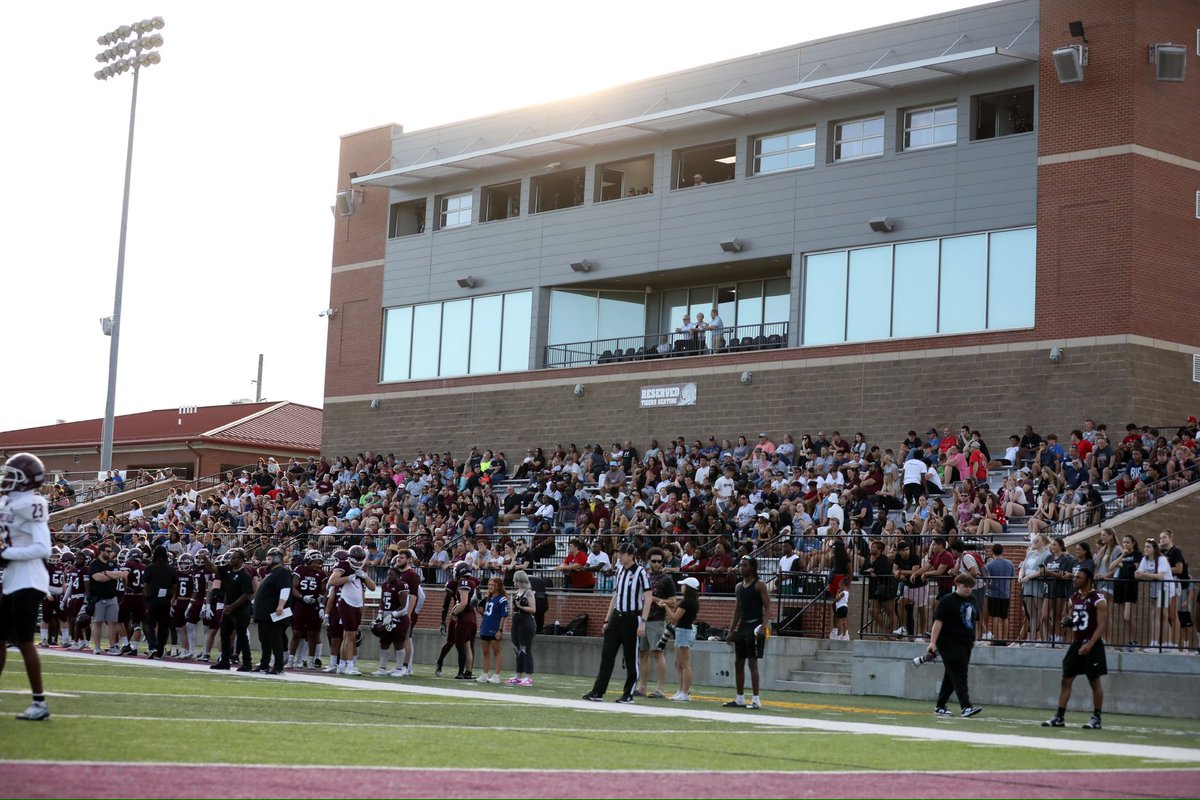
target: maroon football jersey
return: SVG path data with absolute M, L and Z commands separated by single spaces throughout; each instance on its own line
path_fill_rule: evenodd
M 87 568 L 84 566 L 72 566 L 68 568 L 66 575 L 66 585 L 69 586 L 71 594 L 80 594 L 82 591 L 83 581 L 87 574 Z
M 191 593 L 194 601 L 202 601 L 205 595 L 208 586 L 213 577 L 213 570 L 211 566 L 194 567 L 191 576 Z
M 179 571 L 177 575 L 178 589 L 178 599 L 185 600 L 192 596 L 191 588 L 192 574 L 191 570 L 185 572 Z
M 409 589 L 407 584 L 402 580 L 393 581 L 389 580 L 381 586 L 380 607 L 381 611 L 406 614 L 408 605 Z
M 123 569 L 128 570 L 129 574 L 128 580 L 122 581 L 124 588 L 124 594 L 127 596 L 141 596 L 143 593 L 143 586 L 145 567 L 138 559 L 131 558 L 123 565 Z
M 49 585 L 53 587 L 64 587 L 64 579 L 66 572 L 66 568 L 59 566 L 55 566 L 49 570 Z
M 1086 594 L 1075 592 L 1071 599 L 1071 624 L 1076 642 L 1085 642 L 1091 639 L 1095 632 L 1098 624 L 1097 604 L 1106 602 L 1101 594 L 1094 590 Z
M 460 620 L 467 619 L 473 619 L 475 616 L 474 599 L 476 588 L 480 585 L 480 581 L 473 575 L 467 574 L 457 579 L 455 590 L 455 594 L 453 602 L 457 603 L 461 600 L 463 591 L 466 591 L 467 601 L 467 606 L 458 616 Z
M 298 597 L 323 596 L 326 576 L 322 568 L 312 568 L 303 563 L 294 570 L 294 574 L 298 579 Z

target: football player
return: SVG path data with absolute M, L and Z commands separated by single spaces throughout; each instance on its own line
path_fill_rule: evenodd
M 63 591 L 63 571 L 61 567 L 61 552 L 59 547 L 53 546 L 47 565 L 49 583 L 47 596 L 42 600 L 42 611 L 39 646 L 44 648 L 58 643 L 60 633 L 59 616 L 59 604 Z
M 187 613 L 193 595 L 192 590 L 193 571 L 195 562 L 193 556 L 187 553 L 183 553 L 177 559 L 176 568 L 178 576 L 178 583 L 175 601 L 172 607 L 172 627 L 175 631 L 182 649 L 176 646 L 170 655 L 185 659 L 191 659 L 193 655 L 192 641 L 189 637 L 189 627 L 187 623 Z
M 444 586 L 443 607 L 441 613 L 440 630 L 446 637 L 435 665 L 435 676 L 441 677 L 445 658 L 455 646 L 455 630 L 456 618 L 451 616 L 448 618 L 449 610 L 454 603 L 457 593 L 459 567 L 466 562 L 456 562 L 451 569 L 450 576 Z M 459 673 L 461 674 L 465 665 L 460 662 Z
M 476 589 L 480 586 L 479 580 L 472 574 L 470 565 L 462 561 L 455 569 L 456 584 L 454 601 L 448 612 L 455 618 L 453 642 L 458 652 L 459 672 L 454 678 L 462 680 L 474 680 L 472 670 L 474 651 L 474 642 L 477 630 L 477 618 L 475 610 Z
M 191 596 L 185 614 L 187 632 L 193 658 L 204 661 L 209 661 L 209 650 L 202 653 L 199 643 L 204 608 L 206 604 L 207 589 L 215 574 L 208 549 L 201 548 L 195 555 L 191 576 Z
M 330 664 L 322 670 L 326 673 L 335 673 L 339 671 L 340 650 L 343 636 L 343 629 L 337 609 L 341 592 L 341 586 L 327 581 L 325 608 L 322 612 L 327 624 L 327 636 L 330 646 Z M 344 563 L 348 557 L 348 551 L 340 548 L 332 553 L 331 558 L 335 566 Z
M 203 652 L 200 658 L 204 661 L 209 661 L 211 657 L 211 652 L 220 630 L 223 614 L 224 604 L 223 600 L 224 594 L 220 589 L 221 585 L 220 575 L 227 565 L 227 554 L 222 554 L 215 560 L 213 573 L 207 585 L 204 603 L 201 609 L 201 616 L 207 630 Z
M 354 545 L 349 550 L 345 561 L 337 563 L 329 579 L 329 585 L 340 588 L 337 612 L 343 631 L 340 652 L 338 674 L 351 675 L 362 675 L 356 668 L 357 638 L 362 618 L 364 599 L 364 589 L 373 591 L 378 587 L 363 568 L 368 555 L 366 549 L 360 545 Z
M 401 653 L 408 635 L 409 589 L 408 585 L 401 576 L 401 563 L 407 564 L 406 556 L 397 555 L 392 559 L 387 578 L 381 589 L 379 612 L 375 619 L 371 630 L 379 638 L 380 656 L 380 668 L 371 674 L 375 676 L 385 676 L 404 677 Z M 396 668 L 389 671 L 388 664 L 394 651 Z
M 397 649 L 402 651 L 401 661 L 391 674 L 395 677 L 408 677 L 412 675 L 412 663 L 414 652 L 412 636 L 425 600 L 425 592 L 421 582 L 421 576 L 414 566 L 416 559 L 415 552 L 411 550 L 402 550 L 392 560 L 399 570 L 400 578 L 405 584 L 408 590 L 407 616 L 407 630 L 405 638 L 397 641 Z
M 49 577 L 45 564 L 51 553 L 51 540 L 48 526 L 49 512 L 47 500 L 36 491 L 44 481 L 45 471 L 41 460 L 29 453 L 19 453 L 7 459 L 0 471 L 0 562 L 5 564 L 3 587 L 0 591 L 0 642 L 13 642 L 21 653 L 32 694 L 32 705 L 16 719 L 30 721 L 49 719 L 50 715 L 45 698 L 39 655 L 34 643 L 39 608 L 49 589 Z M 7 647 L 0 646 L 0 675 L 6 660 Z
M 288 666 L 298 666 L 309 669 L 309 658 L 306 654 L 301 663 L 296 660 L 297 649 L 303 640 L 306 644 L 308 653 L 313 654 L 316 668 L 320 668 L 319 658 L 320 636 L 322 624 L 320 612 L 327 577 L 323 568 L 323 555 L 319 550 L 311 549 L 304 553 L 303 561 L 293 572 L 293 614 L 291 624 L 294 633 L 288 657 Z
M 142 551 L 138 548 L 132 548 L 119 554 L 118 559 L 129 576 L 127 580 L 121 582 L 121 593 L 119 597 L 119 607 L 118 620 L 127 638 L 122 643 L 121 653 L 137 655 L 138 649 L 143 633 L 142 627 L 145 621 L 144 575 L 145 565 L 142 560 Z
M 61 607 L 68 624 L 68 628 L 72 643 L 70 649 L 79 651 L 87 647 L 90 636 L 90 629 L 80 629 L 79 616 L 84 609 L 87 566 L 95 555 L 89 548 L 83 548 L 74 553 L 74 563 L 66 568 L 64 578 L 64 590 Z

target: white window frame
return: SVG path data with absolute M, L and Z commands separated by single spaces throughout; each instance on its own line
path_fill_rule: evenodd
M 790 130 L 757 136 L 753 138 L 752 156 L 752 175 L 767 175 L 815 167 L 816 157 L 816 125 L 811 125 Z M 770 153 L 767 157 L 782 156 L 788 156 L 792 153 L 810 152 L 812 157 L 812 163 L 795 167 L 785 167 L 780 169 L 762 170 L 759 165 L 763 157 L 760 148 L 763 141 L 779 138 L 786 139 L 793 135 L 811 131 L 813 134 L 813 142 L 796 147 L 786 147 L 782 150 Z
M 957 130 L 958 118 L 956 101 L 941 104 L 909 109 L 905 110 L 903 120 L 904 124 L 902 146 L 904 151 L 921 150 L 955 145 L 957 141 Z M 955 134 L 954 139 L 948 142 L 914 145 L 910 145 L 910 133 L 915 130 L 934 130 L 946 127 L 952 128 Z M 935 120 L 932 124 L 914 127 L 911 123 L 912 116 L 924 112 L 933 112 Z M 955 114 L 954 120 L 950 123 L 936 123 L 936 116 L 938 111 L 953 110 Z
M 443 230 L 468 226 L 472 223 L 473 211 L 473 191 L 468 191 L 440 196 L 438 203 L 439 211 L 439 230 Z M 457 208 L 449 209 L 449 202 L 454 201 L 460 201 L 465 198 L 465 205 L 459 204 Z M 459 221 L 465 212 L 466 221 Z M 452 222 L 448 221 L 453 217 L 456 221 Z
M 875 114 L 868 116 L 845 120 L 834 123 L 833 128 L 833 163 L 839 163 L 871 158 L 876 158 L 884 155 L 885 145 L 884 138 L 886 131 L 886 122 L 884 114 Z M 838 156 L 839 149 L 843 144 L 856 141 L 860 143 L 878 138 L 880 142 L 880 153 L 861 154 L 856 156 Z M 879 120 L 883 127 L 879 134 L 865 135 L 853 138 L 843 139 L 841 135 L 844 126 L 874 121 Z

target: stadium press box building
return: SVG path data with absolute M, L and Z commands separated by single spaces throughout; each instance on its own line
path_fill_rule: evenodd
M 893 445 L 913 426 L 971 423 L 996 443 L 1028 422 L 1063 435 L 1088 416 L 1113 426 L 1177 424 L 1200 406 L 1200 11 L 1193 0 L 1010 0 L 754 54 L 571 99 L 412 132 L 392 124 L 341 138 L 331 282 L 323 450 L 332 453 L 496 446 L 517 457 L 527 446 L 708 435 L 863 430 L 871 441 Z M 721 326 L 693 333 L 682 319 L 709 321 L 716 307 Z

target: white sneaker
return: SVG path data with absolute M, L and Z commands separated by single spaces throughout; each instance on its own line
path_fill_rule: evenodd
M 372 676 L 380 677 L 387 676 L 392 672 L 385 668 L 381 668 L 376 670 L 371 673 Z
M 905 627 L 901 626 L 893 631 L 893 634 L 899 636 L 907 636 L 907 631 Z
M 481 683 L 486 683 L 490 682 L 490 677 L 488 673 L 484 673 L 476 678 L 476 682 Z
M 92 654 L 98 656 L 102 654 L 101 650 L 97 648 L 93 648 Z
M 117 645 L 113 645 L 105 652 L 109 655 L 120 655 L 121 650 Z
M 836 630 L 832 630 L 830 633 L 828 638 L 831 640 L 837 640 L 840 638 Z
M 982 639 L 989 641 L 994 639 L 992 632 L 988 631 L 983 634 Z
M 322 673 L 336 673 L 341 672 L 336 664 L 331 664 L 322 669 Z
M 488 682 L 492 684 L 498 684 L 502 682 L 498 673 L 491 675 Z
M 360 676 L 364 673 L 362 673 L 354 667 L 349 667 L 340 674 L 351 676 Z
M 406 673 L 403 667 L 398 667 L 387 673 L 389 677 L 405 677 Z
M 42 703 L 34 703 L 24 712 L 15 718 L 23 721 L 35 721 L 47 719 L 51 716 L 47 706 L 44 702 Z

